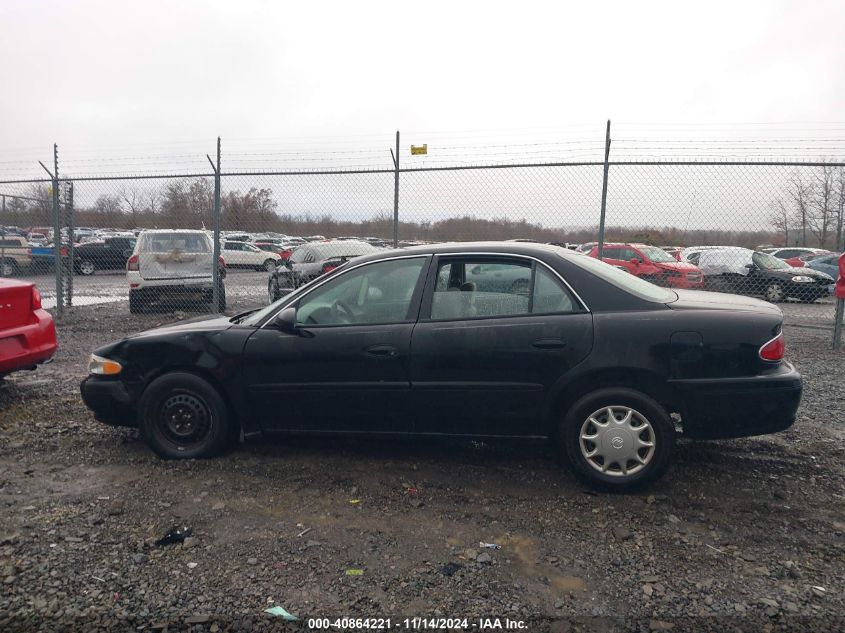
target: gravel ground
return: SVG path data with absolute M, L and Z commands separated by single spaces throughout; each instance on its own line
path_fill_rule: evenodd
M 843 484 L 845 412 L 842 354 L 829 350 L 829 333 L 788 328 L 788 355 L 805 376 L 806 392 L 797 424 L 780 435 L 725 442 L 680 442 L 674 465 L 662 480 L 641 495 L 617 496 L 588 492 L 558 465 L 546 443 L 408 442 L 311 439 L 250 442 L 213 461 L 165 462 L 156 458 L 132 432 L 96 424 L 82 404 L 77 390 L 89 351 L 99 344 L 175 318 L 174 314 L 128 316 L 122 303 L 75 309 L 60 327 L 60 350 L 53 364 L 9 377 L 0 390 L 0 631 L 67 630 L 305 630 L 308 617 L 432 616 L 469 618 L 468 629 L 482 616 L 522 621 L 528 631 L 780 630 L 833 631 L 845 626 L 845 502 Z M 153 543 L 172 526 L 189 526 L 194 534 L 182 544 L 157 546 Z M 262 612 L 277 604 L 303 619 L 297 626 Z M 479 548 L 479 541 L 499 544 L 501 549 Z

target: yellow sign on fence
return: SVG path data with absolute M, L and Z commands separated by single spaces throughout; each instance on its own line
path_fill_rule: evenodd
M 427 144 L 423 144 L 422 146 L 417 146 L 411 145 L 411 155 L 427 155 Z

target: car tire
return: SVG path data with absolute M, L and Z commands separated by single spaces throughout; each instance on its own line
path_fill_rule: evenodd
M 143 301 L 144 297 L 140 291 L 134 290 L 136 291 L 130 290 L 129 293 L 129 310 L 131 314 L 139 314 L 143 312 Z
M 233 425 L 223 398 L 208 382 L 193 374 L 174 372 L 161 376 L 148 385 L 141 398 L 139 409 L 139 428 L 144 438 L 155 453 L 165 459 L 188 459 L 212 457 L 221 453 L 229 444 L 233 435 Z
M 278 300 L 279 294 L 278 281 L 272 276 L 268 283 L 268 305 L 273 303 Z
M 0 264 L 0 277 L 11 277 L 17 274 L 18 270 L 17 264 L 14 260 L 8 259 L 4 259 Z
M 662 406 L 650 397 L 638 391 L 625 388 L 604 388 L 585 395 L 571 406 L 560 423 L 557 434 L 558 446 L 575 475 L 592 487 L 611 492 L 627 492 L 641 488 L 660 477 L 669 465 L 674 448 L 675 431 L 669 415 Z M 612 413 L 615 424 L 611 422 L 605 431 L 603 425 L 609 422 L 608 408 Z
M 777 282 L 772 282 L 765 288 L 764 295 L 766 300 L 772 303 L 777 303 L 786 300 L 786 295 L 782 285 Z
M 79 273 L 84 276 L 88 276 L 93 275 L 96 270 L 96 267 L 93 261 L 89 260 L 83 260 L 79 262 L 78 267 Z
M 276 263 L 274 259 L 266 259 L 263 265 L 263 270 L 267 272 L 272 272 L 274 271 L 276 267 Z

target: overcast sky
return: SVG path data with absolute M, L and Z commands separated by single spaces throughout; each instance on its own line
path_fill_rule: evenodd
M 389 135 L 395 129 L 426 131 L 499 130 L 602 122 L 606 118 L 638 123 L 771 122 L 841 122 L 845 103 L 845 1 L 615 2 L 282 2 L 238 1 L 122 2 L 7 0 L 0 5 L 3 90 L 0 99 L 0 140 L 5 148 L 62 145 L 106 145 L 213 138 L 219 134 L 228 139 L 367 134 Z

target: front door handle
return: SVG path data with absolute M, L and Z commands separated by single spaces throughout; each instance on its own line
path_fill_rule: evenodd
M 557 349 L 561 349 L 566 347 L 566 343 L 560 339 L 554 338 L 546 338 L 542 339 L 538 339 L 531 344 L 534 348 L 548 350 Z
M 395 346 L 387 344 L 382 344 L 369 347 L 364 351 L 368 355 L 383 358 L 389 358 L 394 357 L 398 354 L 398 350 Z

